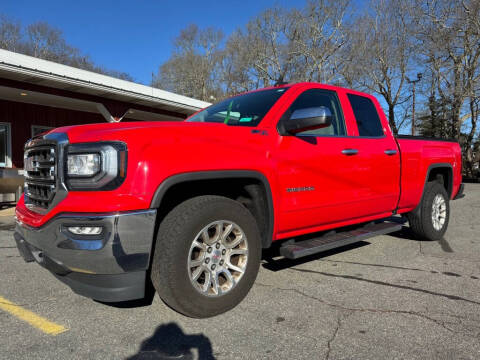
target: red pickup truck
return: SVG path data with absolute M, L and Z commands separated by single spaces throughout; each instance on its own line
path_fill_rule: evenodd
M 151 283 L 165 303 L 183 314 L 194 317 L 209 317 L 226 311 L 237 305 L 248 293 L 258 273 L 262 250 L 276 243 L 283 257 L 297 258 L 399 230 L 399 223 L 387 219 L 399 213 L 407 218 L 413 231 L 419 238 L 435 240 L 444 236 L 449 220 L 449 200 L 462 196 L 460 146 L 455 142 L 394 136 L 377 100 L 370 95 L 342 88 L 313 83 L 292 84 L 287 84 L 246 93 L 224 100 L 193 115 L 184 122 L 143 122 L 88 125 L 58 128 L 31 140 L 25 146 L 25 192 L 16 209 L 17 224 L 14 236 L 20 252 L 26 261 L 36 261 L 79 294 L 105 302 L 116 302 L 143 298 Z

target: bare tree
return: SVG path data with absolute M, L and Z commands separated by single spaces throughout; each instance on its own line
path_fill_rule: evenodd
M 437 91 L 440 98 L 449 100 L 451 104 L 450 125 L 450 136 L 459 139 L 463 111 L 467 98 L 475 98 L 475 84 L 478 83 L 479 71 L 480 43 L 479 39 L 480 33 L 479 21 L 480 13 L 480 1 L 473 0 L 453 2 L 446 0 L 435 0 L 424 2 L 419 1 L 416 7 L 417 23 L 417 35 L 422 44 L 424 51 L 424 56 L 437 82 Z
M 94 63 L 89 56 L 81 53 L 80 50 L 68 44 L 64 38 L 62 32 L 58 29 L 44 22 L 38 22 L 28 25 L 25 29 L 17 22 L 12 21 L 4 16 L 0 15 L 0 48 L 60 63 L 87 70 L 112 76 L 126 80 L 133 80 L 131 76 L 123 72 L 107 69 Z
M 220 51 L 220 46 L 223 39 L 223 33 L 213 28 L 209 28 L 201 30 L 195 25 L 190 25 L 181 32 L 174 42 L 174 50 L 172 55 L 169 60 L 160 66 L 158 73 L 152 84 L 178 93 L 208 101 L 223 95 L 218 77 L 219 72 L 218 69 L 222 60 L 222 51 Z
M 431 94 L 441 106 L 435 115 L 441 119 L 442 135 L 451 137 L 456 139 L 461 143 L 464 157 L 464 169 L 469 176 L 473 173 L 474 147 L 477 144 L 480 92 L 480 0 L 464 0 L 453 2 L 446 0 L 438 0 L 422 1 L 418 0 L 413 14 L 416 18 L 416 36 L 421 44 L 421 53 L 426 70 L 433 77 Z
M 44 59 L 60 62 L 68 62 L 73 57 L 78 56 L 78 50 L 67 45 L 60 30 L 52 27 L 48 24 L 44 22 L 38 22 L 29 25 L 26 30 L 28 38 L 28 50 L 32 56 Z
M 466 79 L 464 81 L 466 86 L 468 101 L 470 124 L 465 143 L 466 161 L 466 168 L 472 177 L 473 173 L 473 166 L 475 158 L 474 144 L 479 144 L 474 140 L 477 132 L 477 126 L 480 114 L 480 1 L 462 1 L 464 23 L 467 24 L 464 35 L 465 58 L 464 62 L 465 66 Z
M 396 120 L 396 114 L 397 106 L 407 101 L 409 95 L 406 88 L 406 78 L 412 62 L 413 46 L 409 29 L 410 20 L 406 9 L 409 2 L 402 0 L 378 0 L 370 3 L 366 13 L 357 17 L 348 32 L 349 49 L 352 63 L 344 67 L 343 75 L 346 82 L 354 86 L 380 95 L 386 103 L 389 122 L 394 133 L 398 133 L 399 122 L 404 119 Z
M 342 58 L 339 54 L 339 50 L 345 43 L 346 38 L 343 31 L 343 24 L 348 6 L 348 0 L 335 1 L 331 0 L 309 0 L 304 8 L 288 10 L 280 7 L 275 7 L 267 9 L 248 22 L 245 29 L 239 29 L 231 35 L 227 42 L 224 60 L 224 78 L 228 91 L 248 90 L 272 85 L 279 81 L 305 81 L 338 82 L 337 74 L 342 65 Z
M 349 66 L 341 55 L 340 51 L 346 43 L 347 39 L 344 23 L 348 8 L 350 8 L 348 0 L 309 0 L 305 8 L 297 11 L 294 9 L 290 15 L 291 19 L 291 25 L 289 29 L 288 36 L 290 40 L 293 44 L 292 48 L 296 57 L 296 65 L 294 78 L 299 80 L 323 82 L 324 83 L 340 82 L 340 71 L 343 66 Z
M 222 73 L 221 76 L 224 84 L 225 94 L 230 95 L 258 88 L 260 86 L 258 77 L 255 76 L 252 66 L 254 59 L 250 52 L 245 50 L 249 46 L 248 41 L 244 35 L 239 29 L 230 35 L 223 51 L 222 63 L 220 69 Z
M 294 64 L 291 46 L 291 42 L 287 35 L 291 21 L 288 10 L 276 7 L 264 11 L 250 21 L 247 25 L 245 31 L 237 30 L 234 37 L 229 40 L 229 48 L 244 49 L 249 49 L 243 55 L 239 52 L 229 54 L 235 57 L 232 62 L 243 65 L 243 69 L 237 69 L 244 73 L 250 79 L 249 83 L 253 88 L 269 86 L 279 81 L 288 78 L 291 73 Z
M 17 51 L 20 45 L 21 39 L 21 27 L 20 23 L 11 21 L 3 15 L 0 15 L 0 48 L 5 49 L 11 51 Z

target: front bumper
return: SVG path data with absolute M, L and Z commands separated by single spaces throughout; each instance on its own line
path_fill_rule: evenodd
M 146 272 L 149 266 L 155 225 L 156 210 L 146 210 L 109 214 L 63 214 L 54 218 L 40 228 L 33 228 L 17 221 L 14 237 L 21 256 L 28 262 L 35 261 L 53 273 L 57 278 L 71 287 L 74 292 L 97 300 L 111 302 L 123 301 L 143 298 L 145 294 Z M 100 235 L 76 235 L 68 231 L 68 226 L 100 226 L 104 229 Z

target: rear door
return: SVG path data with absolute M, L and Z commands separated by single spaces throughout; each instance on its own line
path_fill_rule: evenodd
M 359 215 L 366 216 L 388 213 L 395 209 L 398 201 L 400 189 L 400 156 L 397 144 L 385 118 L 381 119 L 379 115 L 379 105 L 369 97 L 351 93 L 347 93 L 347 98 L 357 125 L 357 136 L 349 137 L 349 147 L 352 151 L 351 157 L 355 159 L 352 170 L 352 174 L 362 186 L 358 188 L 354 195 L 355 199 L 361 200 L 357 209 Z

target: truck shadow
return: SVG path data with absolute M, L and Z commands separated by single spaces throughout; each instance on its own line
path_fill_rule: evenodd
M 403 226 L 401 230 L 390 234 L 388 235 L 401 239 L 410 240 L 420 242 L 433 242 L 429 240 L 426 240 L 418 239 L 409 227 Z M 454 252 L 447 240 L 445 238 L 441 238 L 438 242 L 444 252 L 452 253 Z
M 422 241 L 415 237 L 415 235 L 411 229 L 407 226 L 402 226 L 402 229 L 398 231 L 388 234 L 390 236 L 395 237 L 400 239 L 416 241 Z
M 432 242 L 430 241 L 417 238 L 416 236 L 410 228 L 410 227 L 406 226 L 402 226 L 402 229 L 396 232 L 390 233 L 389 236 L 395 237 L 401 239 L 410 240 L 418 242 Z M 453 253 L 454 251 L 451 247 L 447 240 L 443 237 L 438 241 L 438 242 L 442 250 L 447 253 Z M 402 224 L 406 222 L 405 220 Z
M 211 341 L 204 334 L 195 334 L 191 335 L 185 334 L 181 328 L 174 322 L 169 323 L 158 326 L 152 336 L 143 341 L 138 352 L 132 356 L 126 358 L 126 360 L 171 359 L 181 359 L 188 360 L 196 358 L 203 360 L 211 360 L 215 359 L 213 353 Z M 193 351 L 195 348 L 198 353 L 198 358 Z

